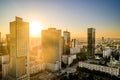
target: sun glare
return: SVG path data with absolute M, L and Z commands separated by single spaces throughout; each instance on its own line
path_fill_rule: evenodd
M 35 21 L 36 22 L 31 22 L 30 25 L 30 36 L 33 37 L 40 37 L 42 28 L 43 28 L 41 24 L 40 23 Z

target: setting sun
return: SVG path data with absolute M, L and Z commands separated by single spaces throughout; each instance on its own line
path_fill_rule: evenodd
M 33 37 L 40 37 L 41 31 L 43 27 L 42 26 L 39 22 L 31 22 L 30 25 L 30 36 Z

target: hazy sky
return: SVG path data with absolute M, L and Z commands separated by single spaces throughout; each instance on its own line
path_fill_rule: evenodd
M 59 29 L 66 30 L 66 29 L 72 33 L 70 34 L 74 37 L 86 37 L 87 35 L 87 29 L 88 27 L 92 27 L 96 28 L 96 36 L 99 37 L 103 37 L 101 36 L 108 37 L 116 37 L 120 38 L 120 0 L 0 0 L 0 31 L 3 34 L 9 33 L 9 22 L 14 21 L 16 16 L 22 17 L 24 21 L 26 21 L 30 22 L 36 20 L 34 21 L 39 21 L 41 24 L 45 29 L 49 27 L 55 27 Z

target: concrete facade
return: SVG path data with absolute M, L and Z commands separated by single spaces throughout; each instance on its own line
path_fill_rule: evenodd
M 24 79 L 25 77 L 25 79 L 28 78 L 29 80 L 29 23 L 27 22 L 25 22 L 21 19 L 23 18 L 16 17 L 16 20 L 12 22 L 10 22 L 10 64 L 9 68 L 10 72 L 9 73 L 10 77 L 11 77 L 16 80 Z
M 88 63 L 84 62 L 79 62 L 79 67 L 82 67 L 87 68 L 91 70 L 95 70 L 108 73 L 112 75 L 119 76 L 120 74 L 120 69 L 119 68 L 111 67 L 104 66 L 93 64 Z
M 43 59 L 46 64 L 50 64 L 47 66 L 50 66 L 50 68 L 48 69 L 53 70 L 52 68 L 54 67 L 54 66 L 51 68 L 51 65 L 53 65 L 57 63 L 55 62 L 59 62 L 59 69 L 61 69 L 61 56 L 63 52 L 63 44 L 61 43 L 63 43 L 62 39 L 63 41 L 61 34 L 61 30 L 57 30 L 56 28 L 48 28 L 48 30 L 42 30 L 42 53 Z

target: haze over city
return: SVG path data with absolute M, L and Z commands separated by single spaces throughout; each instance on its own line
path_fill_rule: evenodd
M 14 17 L 17 16 L 24 18 L 24 21 L 31 23 L 29 24 L 34 26 L 30 26 L 30 36 L 33 37 L 41 37 L 40 34 L 42 29 L 46 29 L 49 27 L 55 27 L 59 29 L 66 30 L 66 29 L 70 31 L 72 33 L 71 36 L 73 37 L 86 38 L 87 28 L 90 27 L 94 27 L 96 30 L 96 37 L 99 38 L 103 37 L 112 38 L 119 38 L 120 36 L 120 4 L 120 0 L 0 0 L 0 32 L 1 32 L 3 37 L 5 37 L 5 34 L 9 33 L 9 22 L 14 20 Z
M 120 0 L 0 0 L 0 80 L 120 80 Z

